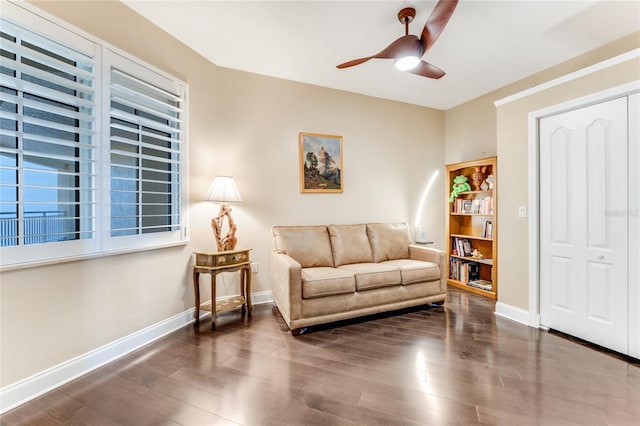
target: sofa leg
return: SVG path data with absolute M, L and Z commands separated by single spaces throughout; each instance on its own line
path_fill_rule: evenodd
M 307 327 L 303 327 L 299 328 L 293 329 L 291 331 L 292 336 L 297 336 L 304 333 L 307 329 Z

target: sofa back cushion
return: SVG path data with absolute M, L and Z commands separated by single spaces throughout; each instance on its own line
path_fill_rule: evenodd
M 328 225 L 328 230 L 333 253 L 333 259 L 335 267 L 347 264 L 364 263 L 369 263 L 373 262 L 373 257 L 369 241 L 365 224 L 354 224 L 352 225 Z
M 408 224 L 404 223 L 374 223 L 366 225 L 368 237 L 372 251 L 374 262 L 380 262 L 388 260 L 403 259 L 409 258 L 410 234 Z
M 334 267 L 333 259 L 329 235 L 326 226 L 275 226 L 271 229 L 274 240 L 274 247 L 277 252 L 287 254 L 299 263 L 303 268 L 312 267 Z

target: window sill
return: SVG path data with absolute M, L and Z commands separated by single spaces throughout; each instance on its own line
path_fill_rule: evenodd
M 155 250 L 187 245 L 190 240 L 183 240 L 183 241 L 168 243 L 150 247 L 130 249 L 118 250 L 84 255 L 64 257 L 39 261 L 29 262 L 4 266 L 0 266 L 0 273 L 3 272 L 47 266 L 93 259 L 139 252 Z

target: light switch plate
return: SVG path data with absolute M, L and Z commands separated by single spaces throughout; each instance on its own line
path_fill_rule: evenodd
M 526 206 L 519 206 L 518 209 L 518 217 L 523 218 L 525 218 L 527 215 L 527 210 Z

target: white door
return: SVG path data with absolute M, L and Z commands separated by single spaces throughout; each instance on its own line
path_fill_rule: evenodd
M 629 236 L 629 342 L 629 355 L 640 359 L 640 122 L 640 94 L 634 94 L 629 97 L 629 183 Z
M 628 207 L 627 99 L 625 97 L 541 119 L 540 125 L 540 324 L 624 353 L 628 353 L 628 238 Z

